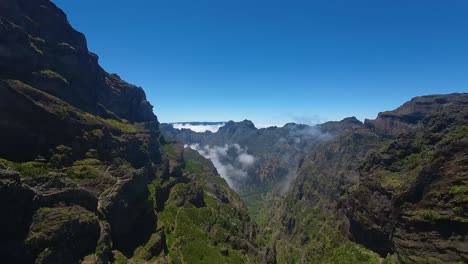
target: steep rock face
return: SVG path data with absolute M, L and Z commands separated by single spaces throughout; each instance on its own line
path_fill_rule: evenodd
M 405 134 L 418 131 L 422 129 L 421 122 L 429 114 L 436 111 L 443 111 L 445 107 L 449 107 L 454 104 L 468 106 L 468 96 L 465 94 L 452 94 L 448 95 L 435 95 L 415 97 L 398 108 L 392 111 L 383 112 L 378 115 L 377 119 L 373 120 L 366 120 L 365 125 L 379 133 L 387 134 L 397 136 L 400 134 Z
M 0 70 L 2 79 L 17 79 L 57 97 L 72 105 L 88 112 L 102 116 L 112 115 L 109 111 L 121 118 L 134 122 L 155 121 L 151 105 L 147 102 L 142 89 L 126 83 L 117 76 L 106 73 L 97 63 L 97 56 L 88 51 L 84 35 L 76 31 L 69 25 L 65 14 L 52 3 L 47 0 L 34 1 L 30 0 L 8 0 L 3 3 L 4 7 L 0 9 L 1 24 L 0 55 Z
M 96 122 L 87 118 L 81 118 L 74 123 L 66 113 L 82 111 L 104 119 L 111 119 L 119 121 L 126 120 L 130 122 L 158 122 L 155 117 L 142 89 L 124 82 L 116 75 L 107 74 L 98 64 L 96 56 L 88 51 L 85 37 L 70 26 L 64 13 L 48 0 L 9 0 L 1 2 L 0 15 L 0 108 L 2 113 L 0 127 L 7 136 L 0 139 L 1 155 L 13 157 L 18 160 L 28 160 L 38 155 L 46 156 L 49 149 L 54 145 L 70 142 L 72 137 L 76 135 L 77 130 L 96 125 Z M 30 155 L 26 156 L 27 150 L 21 149 L 14 153 L 11 149 L 15 144 L 29 146 Z M 24 138 L 24 141 L 13 141 L 17 138 Z M 40 136 L 45 134 L 50 135 L 47 139 Z M 40 125 L 48 122 L 48 127 Z M 20 122 L 27 118 L 28 122 Z
M 100 232 L 98 218 L 96 215 L 79 206 L 65 206 L 61 207 L 42 207 L 36 211 L 33 217 L 26 243 L 28 250 L 30 254 L 28 262 L 45 263 L 75 263 L 84 255 L 94 250 Z
M 2 247 L 0 247 L 0 256 L 7 256 L 2 260 L 12 264 L 15 259 L 13 256 L 20 258 L 23 254 L 24 246 L 23 241 L 27 235 L 31 219 L 34 206 L 33 197 L 34 199 L 35 192 L 23 184 L 22 184 L 18 173 L 7 169 L 4 166 L 0 165 L 0 206 L 3 216 L 0 221 L 0 236 L 3 242 L 4 241 L 9 243 L 2 243 Z
M 239 122 L 229 121 L 215 133 L 209 132 L 199 133 L 186 129 L 178 130 L 167 124 L 161 124 L 161 133 L 167 138 L 173 138 L 185 144 L 198 144 L 202 147 L 223 147 L 236 144 L 245 149 L 247 154 L 251 154 L 255 159 L 252 167 L 248 169 L 246 177 L 237 177 L 234 182 L 238 191 L 247 190 L 254 192 L 276 189 L 287 190 L 289 184 L 293 179 L 297 168 L 301 162 L 301 159 L 314 149 L 319 143 L 333 138 L 335 134 L 362 126 L 361 122 L 354 118 L 348 118 L 338 122 L 328 122 L 321 125 L 313 126 L 291 123 L 281 127 L 273 127 L 257 129 L 251 121 L 246 120 Z
M 199 251 L 211 254 L 207 260 L 214 262 L 218 256 L 227 263 L 256 260 L 260 252 L 255 244 L 256 227 L 242 203 L 207 161 L 198 155 L 196 161 L 186 164 L 182 145 L 174 152 L 163 152 L 168 146 L 160 135 L 158 122 L 141 88 L 128 84 L 116 75 L 107 73 L 97 64 L 97 56 L 87 51 L 85 37 L 69 25 L 63 12 L 48 0 L 0 0 L 0 129 L 2 133 L 0 141 L 0 209 L 5 215 L 0 221 L 0 258 L 6 263 L 112 263 L 181 262 L 180 256 L 192 263 L 207 263 Z M 205 232 L 210 234 L 201 241 L 189 242 Z
M 297 172 L 297 176 L 292 185 L 290 190 L 283 199 L 278 199 L 270 206 L 277 209 L 272 210 L 270 229 L 274 238 L 273 241 L 282 241 L 274 244 L 276 251 L 278 263 L 378 263 L 378 255 L 348 240 L 348 225 L 342 210 L 342 204 L 345 200 L 344 194 L 346 189 L 359 181 L 358 168 L 372 150 L 381 144 L 381 137 L 367 130 L 357 123 L 354 125 L 315 147 L 303 160 Z M 332 123 L 327 125 L 340 125 Z
M 2 179 L 1 196 L 5 198 L 2 211 L 11 213 L 12 219 L 6 218 L 3 226 L 7 228 L 2 234 L 2 242 L 11 241 L 11 247 L 2 248 L 2 259 L 12 263 L 55 263 L 60 262 L 75 263 L 95 250 L 97 242 L 108 247 L 111 233 L 116 248 L 127 253 L 155 229 L 155 214 L 146 201 L 148 194 L 147 185 L 163 162 L 159 147 L 158 124 L 142 89 L 126 83 L 116 75 L 109 75 L 97 65 L 97 56 L 87 51 L 85 37 L 69 25 L 63 12 L 49 1 L 19 1 L 2 1 L 0 11 L 0 108 L 2 137 L 0 141 L 0 157 L 17 161 L 33 160 L 38 156 L 38 162 L 15 163 L 4 160 L 0 161 L 20 172 Z M 102 221 L 98 224 L 98 197 L 104 192 L 101 205 L 105 208 Z M 112 260 L 109 250 L 96 253 L 98 260 Z M 132 174 L 133 166 L 137 168 L 144 166 L 148 169 L 137 177 Z M 152 226 L 143 232 L 138 231 L 147 228 L 148 218 Z M 125 221 L 115 213 L 127 216 Z M 132 122 L 148 122 L 144 124 L 136 124 Z M 126 239 L 121 236 L 132 234 Z M 58 171 L 51 174 L 47 171 Z
M 467 236 L 466 180 L 467 172 L 466 146 L 467 140 L 467 94 L 450 94 L 415 98 L 389 114 L 381 114 L 376 121 L 367 121 L 364 126 L 351 128 L 325 144 L 321 144 L 305 157 L 291 190 L 284 199 L 274 202 L 278 210 L 273 210 L 273 226 L 282 226 L 276 236 L 283 242 L 276 245 L 278 263 L 333 263 L 352 260 L 362 263 L 375 263 L 377 257 L 366 253 L 355 244 L 348 244 L 346 237 L 361 244 L 385 257 L 389 254 L 385 261 L 407 263 L 445 263 L 466 262 Z M 380 126 L 386 119 L 392 119 L 386 126 Z
M 109 222 L 111 229 L 111 235 L 114 247 L 120 251 L 125 253 L 131 255 L 135 248 L 145 242 L 155 230 L 156 222 L 156 215 L 152 207 L 152 204 L 148 203 L 147 198 L 149 194 L 147 185 L 150 181 L 147 176 L 148 174 L 141 170 L 130 173 L 119 179 L 115 185 L 101 194 L 98 209 Z
M 372 155 L 362 166 L 360 183 L 355 190 L 351 191 L 349 211 L 351 222 L 351 231 L 356 240 L 383 254 L 394 252 L 398 254 L 402 262 L 428 262 L 437 260 L 447 262 L 467 261 L 468 233 L 466 200 L 467 168 L 468 161 L 466 154 L 468 140 L 467 135 L 468 112 L 466 105 L 466 95 L 437 96 L 439 102 L 444 102 L 444 106 L 427 113 L 416 125 L 421 128 L 418 132 L 403 134 L 385 148 Z M 377 241 L 386 241 L 386 243 L 374 243 Z

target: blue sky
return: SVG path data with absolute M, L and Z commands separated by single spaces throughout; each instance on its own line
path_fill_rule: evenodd
M 211 121 L 251 119 L 258 124 L 282 124 L 286 122 L 313 122 L 339 119 L 354 115 L 360 119 L 375 118 L 378 112 L 393 109 L 412 97 L 427 94 L 468 91 L 468 1 L 464 0 L 352 0 L 301 1 L 297 0 L 160 0 L 149 1 L 97 0 L 53 0 L 56 4 L 66 12 L 72 25 L 87 36 L 89 49 L 99 55 L 101 64 L 107 71 L 118 74 L 127 81 L 143 87 L 160 121 L 164 122 L 187 121 Z

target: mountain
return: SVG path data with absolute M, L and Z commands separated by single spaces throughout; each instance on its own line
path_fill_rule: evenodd
M 382 260 L 388 263 L 454 263 L 467 261 L 467 218 L 466 195 L 467 173 L 466 145 L 468 141 L 467 125 L 468 94 L 451 94 L 416 97 L 393 111 L 380 113 L 376 120 L 366 120 L 363 124 L 353 117 L 312 127 L 306 125 L 288 124 L 280 128 L 256 129 L 251 121 L 229 122 L 216 133 L 197 133 L 187 130 L 173 130 L 169 125 L 161 124 L 161 133 L 187 144 L 197 144 L 210 147 L 236 143 L 257 159 L 255 165 L 249 172 L 249 178 L 234 187 L 249 206 L 251 211 L 262 226 L 266 244 L 272 245 L 278 263 L 375 263 Z M 286 189 L 276 188 L 286 181 L 290 186 Z M 196 148 L 203 154 L 206 147 Z M 377 252 L 383 260 L 367 249 Z M 291 158 L 286 163 L 284 157 Z
M 187 261 L 191 263 L 227 263 L 260 262 L 263 252 L 256 244 L 257 227 L 241 200 L 228 186 L 209 162 L 198 154 L 175 144 L 167 144 L 160 134 L 158 121 L 142 89 L 120 79 L 118 75 L 108 73 L 98 65 L 98 56 L 88 51 L 85 37 L 70 26 L 64 13 L 48 0 L 2 0 L 0 4 L 0 155 L 0 208 L 2 212 L 0 223 L 0 257 L 3 263 L 148 263 L 181 263 Z
M 265 188 L 269 189 L 282 188 L 286 188 L 294 170 L 299 164 L 302 157 L 312 150 L 317 143 L 328 140 L 336 134 L 363 124 L 355 118 L 349 118 L 339 122 L 330 122 L 317 126 L 311 126 L 291 123 L 281 127 L 273 127 L 257 129 L 251 121 L 247 120 L 240 122 L 229 121 L 215 133 L 208 131 L 203 133 L 199 133 L 186 129 L 179 130 L 174 128 L 169 124 L 161 124 L 161 131 L 164 136 L 169 139 L 174 139 L 187 145 L 196 144 L 200 144 L 202 148 L 206 146 L 218 146 L 218 147 L 238 145 L 245 148 L 246 153 L 253 156 L 255 160 L 253 166 L 247 168 L 248 175 L 245 177 L 235 177 L 235 175 L 226 175 L 226 177 L 231 178 L 234 183 L 233 187 L 237 190 L 241 192 L 247 188 Z M 238 153 L 230 153 L 234 155 L 233 159 L 237 158 Z

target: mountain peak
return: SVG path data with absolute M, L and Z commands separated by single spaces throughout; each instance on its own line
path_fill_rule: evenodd
M 468 106 L 468 93 L 451 93 L 453 94 L 439 95 L 431 95 L 415 97 L 394 110 L 379 113 L 377 118 L 373 120 L 366 119 L 364 123 L 367 127 L 371 128 L 381 133 L 396 135 L 410 131 L 416 131 L 420 126 L 420 122 L 427 117 L 433 112 L 439 109 L 455 105 Z
M 233 121 L 231 120 L 226 123 L 224 127 L 225 128 L 234 128 L 232 127 L 241 128 L 256 129 L 257 129 L 252 121 L 245 119 L 245 120 L 238 122 Z

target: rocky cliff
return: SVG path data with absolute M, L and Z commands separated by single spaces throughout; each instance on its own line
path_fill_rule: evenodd
M 262 227 L 262 243 L 272 246 L 277 263 L 449 263 L 466 262 L 467 236 L 466 180 L 468 163 L 466 157 L 468 94 L 448 94 L 416 97 L 395 110 L 381 113 L 375 120 L 366 120 L 364 124 L 351 117 L 338 122 L 329 122 L 314 127 L 290 123 L 280 128 L 256 129 L 250 121 L 230 122 L 216 132 L 195 133 L 189 130 L 177 130 L 163 124 L 161 130 L 163 134 L 177 139 L 187 144 L 218 145 L 238 143 L 256 158 L 256 166 L 248 173 L 257 188 L 251 189 L 252 182 L 242 185 L 239 192 Z M 286 183 L 290 184 L 287 191 L 271 187 Z
M 88 51 L 85 37 L 70 26 L 64 13 L 48 0 L 0 0 L 0 151 L 0 208 L 2 212 L 0 223 L 0 257 L 3 263 L 146 263 L 150 261 L 154 263 L 216 263 L 220 260 L 225 263 L 259 262 L 263 253 L 256 245 L 257 228 L 240 200 L 220 177 L 207 160 L 195 153 L 185 152 L 182 147 L 167 143 L 160 135 L 158 121 L 141 88 L 127 83 L 114 74 L 107 73 L 98 65 L 98 56 Z
M 284 199 L 275 203 L 281 209 L 273 211 L 274 225 L 283 226 L 276 234 L 276 250 L 279 263 L 334 263 L 351 260 L 362 263 L 374 263 L 379 259 L 358 246 L 346 241 L 354 241 L 378 253 L 385 263 L 463 263 L 467 261 L 468 238 L 466 189 L 467 179 L 467 111 L 468 94 L 442 95 L 417 97 L 395 110 L 379 114 L 377 120 L 366 120 L 365 124 L 350 131 L 346 131 L 327 143 L 322 145 L 306 157 L 291 190 Z

